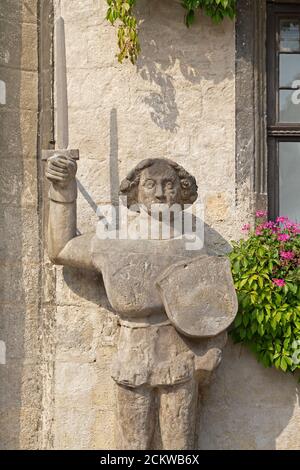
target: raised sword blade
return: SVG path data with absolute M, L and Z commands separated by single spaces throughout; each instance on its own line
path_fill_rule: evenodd
M 55 78 L 56 100 L 56 149 L 67 149 L 69 144 L 68 119 L 68 106 L 67 83 L 66 55 L 65 38 L 65 29 L 63 17 L 59 17 L 56 21 L 55 26 Z

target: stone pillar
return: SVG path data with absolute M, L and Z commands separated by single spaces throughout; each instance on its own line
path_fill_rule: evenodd
M 33 449 L 39 447 L 39 436 L 41 409 L 40 302 L 40 269 L 39 213 L 37 175 L 38 84 L 38 0 L 2 0 L 0 7 L 0 122 L 0 206 L 0 340 L 4 342 L 6 347 L 6 363 L 0 365 L 0 449 Z

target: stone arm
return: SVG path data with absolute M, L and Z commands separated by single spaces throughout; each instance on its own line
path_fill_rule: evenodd
M 78 236 L 76 234 L 77 219 L 76 213 L 77 186 L 75 177 L 77 168 L 76 162 L 63 156 L 56 155 L 48 159 L 47 166 L 46 175 L 51 184 L 49 192 L 48 244 L 48 254 L 51 261 L 55 264 L 95 270 L 92 263 L 91 250 L 91 239 L 94 234 L 89 234 Z

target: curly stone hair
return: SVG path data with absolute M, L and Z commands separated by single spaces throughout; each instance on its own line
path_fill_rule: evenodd
M 175 170 L 180 180 L 181 186 L 181 205 L 190 205 L 194 203 L 198 196 L 198 187 L 196 183 L 196 179 L 181 166 L 172 160 L 164 158 L 153 158 L 151 159 L 146 159 L 142 161 L 131 170 L 125 179 L 121 182 L 120 189 L 120 195 L 124 195 L 127 196 L 127 207 L 137 204 L 138 200 L 137 193 L 141 172 L 145 169 L 150 167 L 156 163 L 162 162 L 168 164 L 170 168 Z

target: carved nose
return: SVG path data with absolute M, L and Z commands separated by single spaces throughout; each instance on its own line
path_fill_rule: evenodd
M 157 200 L 162 201 L 164 199 L 164 195 L 162 187 L 159 184 L 156 188 L 155 196 Z

